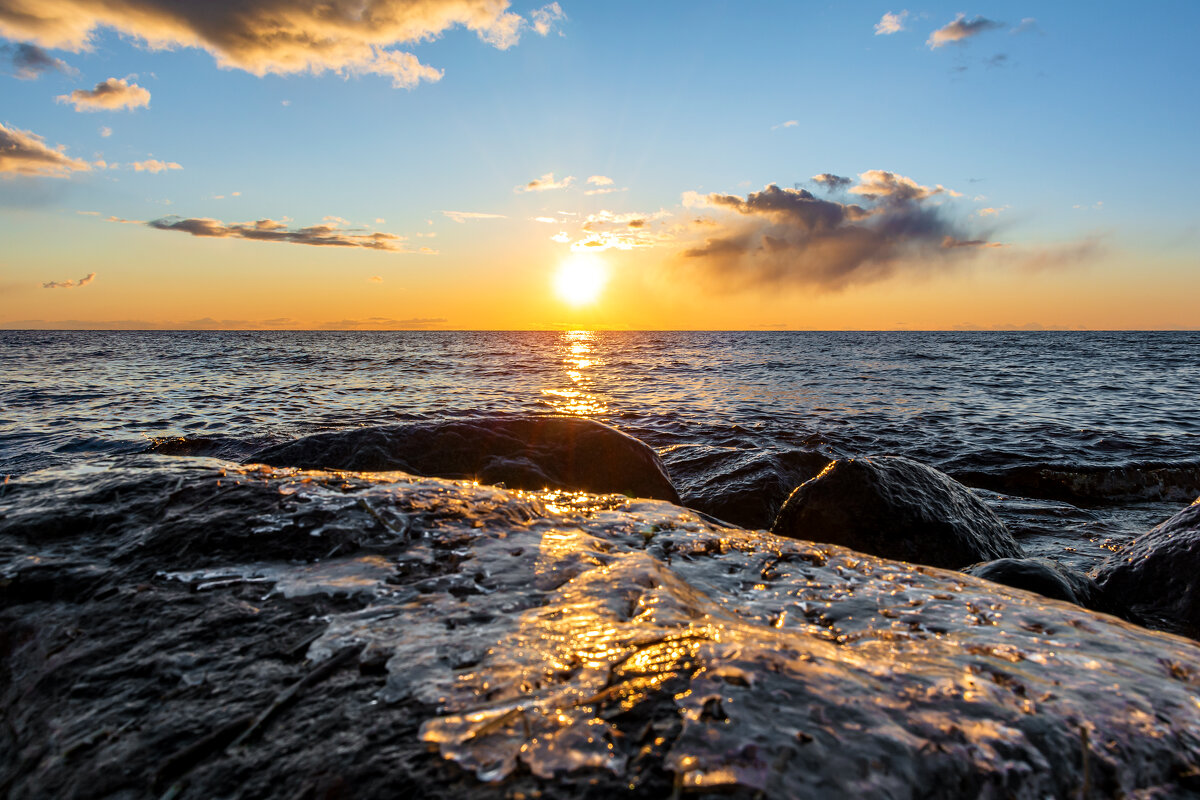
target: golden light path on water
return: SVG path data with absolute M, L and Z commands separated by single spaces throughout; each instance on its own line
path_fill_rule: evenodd
M 596 334 L 592 331 L 576 330 L 563 332 L 558 347 L 565 380 L 564 385 L 542 389 L 542 394 L 557 413 L 581 416 L 591 416 L 605 413 L 609 408 L 601 397 L 592 391 L 593 368 L 603 366 L 603 361 L 597 350 Z

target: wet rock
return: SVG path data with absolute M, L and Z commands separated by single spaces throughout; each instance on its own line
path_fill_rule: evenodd
M 425 476 L 472 480 L 522 489 L 537 490 L 548 488 L 622 494 L 679 502 L 679 497 L 656 453 L 648 445 L 609 426 L 587 419 L 568 417 L 497 417 L 463 420 L 414 423 L 317 434 L 255 452 L 246 461 L 277 466 L 365 471 L 397 470 Z
M 1150 626 L 1200 639 L 1200 549 L 1200 497 L 1194 503 L 1166 521 L 1135 539 L 1103 562 L 1096 570 L 1096 582 L 1106 596 L 1125 604 Z
M 1001 521 L 966 488 L 937 470 L 904 457 L 887 457 L 838 459 L 830 463 L 820 475 L 796 488 L 786 501 L 771 529 L 777 535 L 840 545 L 878 556 L 952 569 L 958 569 L 980 561 L 1020 557 L 1024 555 Z
M 182 797 L 666 797 L 678 792 L 741 797 L 1075 797 L 1187 797 L 1200 751 L 1200 645 L 959 573 L 887 560 L 841 548 L 716 525 L 670 503 L 605 496 L 525 493 L 394 473 L 331 473 L 243 467 L 207 459 L 145 457 L 23 476 L 0 499 L 0 577 L 22 574 L 39 560 L 83 578 L 78 593 L 27 592 L 0 610 L 0 788 L 10 797 Z
M 723 447 L 707 445 L 688 445 L 674 448 L 664 456 L 685 505 L 746 528 L 768 528 L 785 500 L 795 487 L 818 474 L 830 460 L 820 453 L 791 449 Z
M 963 569 L 965 573 L 1001 584 L 1034 592 L 1050 598 L 1062 600 L 1105 613 L 1115 613 L 1111 604 L 1104 598 L 1100 589 L 1092 578 L 1048 558 L 1035 557 L 1031 558 L 1007 558 L 975 564 Z

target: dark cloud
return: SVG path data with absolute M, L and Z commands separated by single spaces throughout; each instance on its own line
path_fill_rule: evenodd
M 86 90 L 80 89 L 56 98 L 58 102 L 72 104 L 77 112 L 129 109 L 148 106 L 151 98 L 150 92 L 135 83 L 131 84 L 125 79 L 110 78 L 95 85 L 94 89 Z
M 0 0 L 0 36 L 78 52 L 89 47 L 97 31 L 108 27 L 155 48 L 196 47 L 209 51 L 221 66 L 242 69 L 255 74 L 335 71 L 344 74 L 372 73 L 390 77 L 397 87 L 411 87 L 423 80 L 436 82 L 443 73 L 418 61 L 411 53 L 388 48 L 430 40 L 459 25 L 468 28 L 489 44 L 504 50 L 517 42 L 523 29 L 531 27 L 520 15 L 509 12 L 509 0 L 210 0 L 187 2 L 176 0 Z M 532 29 L 544 35 L 565 16 L 554 3 L 535 12 Z
M 168 217 L 149 221 L 146 225 L 159 230 L 184 232 L 196 237 L 230 238 L 289 243 L 318 246 L 353 247 L 389 251 L 400 251 L 405 237 L 379 232 L 366 233 L 332 224 L 326 224 L 293 229 L 283 222 L 267 219 L 263 219 L 252 222 L 227 224 L 211 218 L 188 218 Z
M 0 123 L 0 177 L 15 176 L 66 177 L 76 171 L 88 171 L 92 166 L 85 161 L 65 155 L 63 146 L 51 148 L 46 145 L 43 138 L 29 131 L 6 127 Z
M 965 19 L 965 14 L 959 13 L 954 20 L 931 34 L 926 43 L 932 50 L 951 43 L 960 43 L 987 31 L 1003 27 L 1002 23 L 978 16 L 970 20 Z
M 63 281 L 51 281 L 43 283 L 43 288 L 50 289 L 68 289 L 82 287 L 92 282 L 96 277 L 96 272 L 91 272 L 76 281 L 69 280 Z
M 12 59 L 16 77 L 25 80 L 33 80 L 48 72 L 61 72 L 67 74 L 75 74 L 76 70 L 62 60 L 54 57 L 38 46 L 26 43 L 22 43 L 6 49 L 12 52 Z
M 790 284 L 829 290 L 878 281 L 903 270 L 924 270 L 994 245 L 983 232 L 969 230 L 952 220 L 939 203 L 940 196 L 955 194 L 939 186 L 933 189 L 891 172 L 874 170 L 862 173 L 850 192 L 863 198 L 861 205 L 818 198 L 804 189 L 787 189 L 774 185 L 746 196 L 715 194 L 692 198 L 693 203 L 718 211 L 718 215 L 692 231 L 704 237 L 703 242 L 685 247 L 680 254 L 683 263 L 700 266 L 707 275 L 726 287 L 745 288 Z
M 812 181 L 830 192 L 846 188 L 853 183 L 852 179 L 830 173 L 822 173 L 811 178 Z

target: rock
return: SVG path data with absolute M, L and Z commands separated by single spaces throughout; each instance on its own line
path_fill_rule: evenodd
M 10 797 L 391 797 L 667 797 L 674 792 L 741 797 L 1075 797 L 1175 797 L 1193 793 L 1200 740 L 1200 645 L 958 573 L 877 558 L 845 549 L 705 523 L 695 513 L 664 503 L 618 497 L 524 493 L 393 473 L 304 473 L 193 458 L 145 456 L 25 475 L 0 496 L 0 578 L 35 590 L 11 594 L 0 614 L 0 784 Z M 46 563 L 78 584 L 65 594 L 37 589 Z
M 786 501 L 771 529 L 777 535 L 840 545 L 874 555 L 957 570 L 979 561 L 1023 557 L 1023 553 L 1002 522 L 967 489 L 939 471 L 905 457 L 835 459 L 816 477 L 796 488 Z
M 1200 509 L 1200 497 L 1195 502 L 1166 521 L 1138 537 L 1102 562 L 1096 571 L 1096 581 L 1105 595 L 1125 604 L 1149 626 L 1182 634 L 1194 638 L 1200 638 Z
M 600 422 L 575 417 L 494 417 L 365 428 L 317 434 L 255 452 L 246 461 L 277 466 L 364 471 L 398 470 L 417 475 L 470 480 L 522 489 L 537 490 L 548 488 L 622 494 L 679 502 L 678 495 L 656 453 L 644 443 Z
M 1006 558 L 974 564 L 963 569 L 965 573 L 1001 584 L 1037 593 L 1050 598 L 1062 600 L 1106 613 L 1113 613 L 1111 604 L 1105 600 L 1100 589 L 1091 577 L 1047 558 L 1033 557 L 1029 558 Z
M 791 491 L 820 472 L 830 459 L 819 453 L 794 449 L 723 447 L 708 445 L 684 445 L 673 448 L 664 458 L 685 505 L 746 528 L 768 528 Z

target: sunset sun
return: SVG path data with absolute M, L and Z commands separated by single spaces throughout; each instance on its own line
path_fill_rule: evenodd
M 608 276 L 607 267 L 598 256 L 587 253 L 573 253 L 561 264 L 554 278 L 555 289 L 560 298 L 572 306 L 582 306 L 595 303 L 602 292 Z

